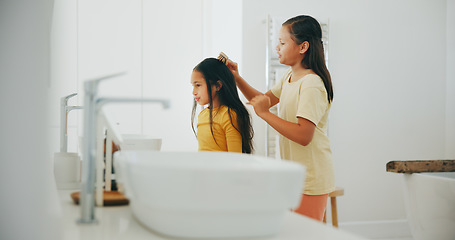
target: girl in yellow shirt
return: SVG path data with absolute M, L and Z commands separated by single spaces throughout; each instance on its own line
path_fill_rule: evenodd
M 231 152 L 252 153 L 253 149 L 252 141 L 253 135 L 253 130 L 249 113 L 241 101 L 238 94 L 236 85 L 233 74 L 225 64 L 219 60 L 214 58 L 207 58 L 197 65 L 193 70 L 191 77 L 191 83 L 193 87 L 194 104 L 192 114 L 192 127 L 194 132 L 194 120 L 197 104 L 202 106 L 209 105 L 201 111 L 198 117 L 197 132 L 199 151 L 224 151 Z
M 327 127 L 327 119 L 333 97 L 331 77 L 325 64 L 322 40 L 322 33 L 320 25 L 315 19 L 309 16 L 302 15 L 290 19 L 283 23 L 279 36 L 279 43 L 276 48 L 281 64 L 290 66 L 289 70 L 273 88 L 264 94 L 251 87 L 239 74 L 237 64 L 228 60 L 228 66 L 234 74 L 237 85 L 254 109 L 255 113 L 281 134 L 280 139 L 280 153 L 282 159 L 294 161 L 306 166 L 306 177 L 300 206 L 293 211 L 318 220 L 322 221 L 326 206 L 328 194 L 334 189 L 334 172 L 329 140 L 326 133 Z M 280 103 L 278 116 L 271 113 L 268 108 Z

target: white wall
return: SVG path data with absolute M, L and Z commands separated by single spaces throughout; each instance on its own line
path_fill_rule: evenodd
M 78 68 L 78 88 L 80 95 L 80 105 L 84 104 L 84 82 L 99 76 L 125 71 L 126 75 L 117 78 L 106 80 L 100 83 L 99 90 L 99 96 L 132 97 L 141 97 L 141 31 L 140 1 L 132 1 L 116 0 L 112 1 L 98 0 L 93 1 L 79 0 L 77 8 L 77 18 L 78 26 L 77 30 L 78 38 L 77 48 L 78 58 L 77 62 Z M 110 104 L 105 106 L 119 125 L 118 129 L 127 133 L 140 133 L 142 128 L 141 121 L 141 104 L 136 103 L 132 104 Z M 82 135 L 82 117 L 78 128 L 79 135 Z
M 53 7 L 50 40 L 50 71 L 48 105 L 49 111 L 48 121 L 50 140 L 50 154 L 60 151 L 60 98 L 74 93 L 78 93 L 78 95 L 69 99 L 68 106 L 82 105 L 83 99 L 79 90 L 78 78 L 79 74 L 78 57 L 77 47 L 78 41 L 78 18 L 77 13 L 78 1 L 55 1 Z M 80 122 L 79 119 L 82 114 L 82 110 L 72 110 L 68 116 L 68 152 L 77 152 L 78 131 L 77 127 Z M 52 164 L 52 158 L 48 160 Z
M 243 42 L 244 55 L 241 71 L 245 79 L 260 90 L 265 90 L 265 27 L 264 20 L 267 14 L 290 17 L 301 14 L 308 14 L 320 19 L 329 19 L 329 68 L 334 86 L 334 101 L 329 124 L 331 143 L 336 174 L 336 184 L 345 187 L 345 195 L 338 200 L 339 221 L 347 225 L 359 222 L 368 222 L 375 223 L 405 219 L 400 175 L 386 172 L 386 162 L 393 160 L 441 159 L 445 157 L 446 139 L 454 135 L 446 136 L 446 128 L 453 125 L 453 121 L 446 124 L 446 112 L 453 102 L 446 104 L 446 85 L 453 84 L 453 80 L 446 80 L 446 50 L 448 45 L 454 43 L 446 43 L 446 16 L 447 12 L 445 0 L 393 1 L 330 0 L 324 1 L 312 1 L 290 0 L 276 1 L 250 0 L 243 2 L 244 35 Z M 255 122 L 256 129 L 262 129 L 262 123 Z M 256 133 L 262 138 L 262 133 Z
M 171 1 L 144 1 L 143 50 L 144 57 L 143 66 L 143 96 L 166 98 L 171 99 L 171 109 L 167 111 L 156 111 L 156 106 L 144 106 L 144 132 L 148 134 L 158 133 L 163 139 L 163 150 L 184 151 L 197 151 L 197 141 L 191 129 L 191 117 L 192 101 L 190 78 L 192 70 L 202 59 L 202 1 L 198 0 L 186 1 L 175 0 Z
M 217 57 L 220 52 L 224 52 L 229 57 L 236 60 L 240 66 L 242 63 L 242 54 L 243 50 L 242 45 L 242 24 L 243 20 L 242 15 L 242 7 L 243 1 L 241 0 L 220 1 L 208 0 L 204 0 L 204 8 L 203 31 L 204 38 L 203 41 L 203 57 Z

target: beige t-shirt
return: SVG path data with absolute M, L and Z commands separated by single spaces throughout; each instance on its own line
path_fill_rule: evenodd
M 297 117 L 301 117 L 313 122 L 316 126 L 312 141 L 306 146 L 301 145 L 281 135 L 279 140 L 280 146 L 281 158 L 297 162 L 306 166 L 306 177 L 303 194 L 312 195 L 319 195 L 328 193 L 334 190 L 334 172 L 330 147 L 330 142 L 326 134 L 327 128 L 327 122 L 330 106 L 322 79 L 317 75 L 313 74 L 309 74 L 298 80 L 293 82 L 289 82 L 292 72 L 290 68 L 283 77 L 270 91 L 280 100 L 279 111 L 279 117 L 290 122 L 297 123 L 298 121 Z

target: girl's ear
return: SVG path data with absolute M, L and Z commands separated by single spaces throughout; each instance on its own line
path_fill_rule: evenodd
M 302 54 L 304 54 L 309 48 L 309 43 L 308 41 L 304 41 L 304 42 L 300 44 L 300 49 L 299 53 Z
M 223 85 L 221 80 L 218 80 L 217 82 L 216 91 L 218 91 L 222 88 L 222 84 Z

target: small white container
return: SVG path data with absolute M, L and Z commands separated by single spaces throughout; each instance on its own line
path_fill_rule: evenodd
M 81 173 L 81 162 L 80 158 L 78 154 L 73 152 L 55 152 L 54 155 L 54 173 L 56 184 L 58 189 L 80 189 Z
M 161 148 L 162 143 L 162 139 L 150 137 L 151 136 L 144 135 L 124 134 L 123 136 L 122 134 L 123 140 L 123 141 L 120 146 L 121 150 L 152 150 L 159 151 Z
M 168 236 L 199 239 L 204 238 L 212 238 L 253 237 L 275 235 L 280 231 L 282 222 L 285 212 L 298 206 L 301 196 L 301 191 L 305 175 L 305 168 L 301 165 L 287 161 L 272 159 L 246 154 L 219 152 L 169 152 L 147 151 L 121 151 L 115 155 L 115 161 L 120 165 L 119 181 L 123 183 L 134 215 L 146 226 L 155 231 Z

